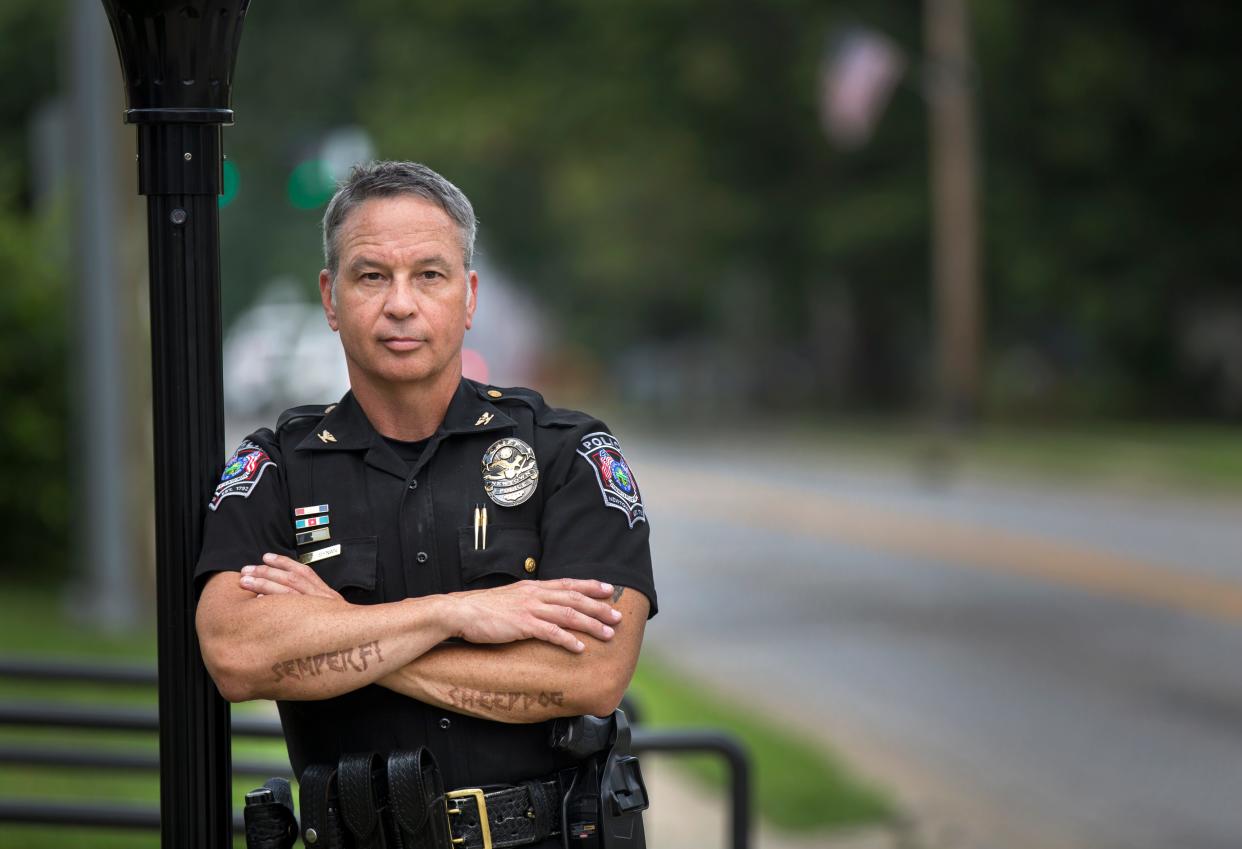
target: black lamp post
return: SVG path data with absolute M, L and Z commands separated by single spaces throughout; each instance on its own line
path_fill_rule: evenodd
M 222 185 L 221 126 L 232 123 L 231 78 L 248 0 L 103 0 L 119 53 L 127 94 L 126 122 L 138 125 L 138 191 L 148 197 L 148 223 L 153 384 L 158 621 L 162 847 L 182 849 L 226 849 L 231 841 L 231 771 L 229 711 L 203 667 L 194 629 L 195 597 L 192 572 L 201 543 L 202 518 L 223 458 L 218 196 Z

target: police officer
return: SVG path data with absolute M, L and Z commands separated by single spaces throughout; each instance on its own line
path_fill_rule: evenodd
M 276 428 L 251 433 L 227 462 L 206 518 L 205 541 L 195 574 L 201 588 L 196 621 L 205 662 L 222 694 L 229 700 L 276 699 L 295 775 L 311 764 L 336 762 L 344 753 L 431 749 L 448 789 L 545 781 L 574 764 L 549 746 L 550 722 L 559 716 L 609 715 L 619 703 L 636 664 L 646 619 L 656 612 L 646 517 L 637 481 L 607 426 L 589 415 L 550 407 L 532 390 L 490 387 L 461 377 L 461 350 L 476 307 L 478 277 L 471 267 L 476 218 L 467 198 L 442 176 L 414 162 L 379 162 L 357 167 L 332 199 L 324 217 L 325 266 L 319 281 L 324 313 L 345 350 L 351 390 L 336 404 L 295 408 L 282 415 Z M 561 846 L 557 837 L 530 845 Z

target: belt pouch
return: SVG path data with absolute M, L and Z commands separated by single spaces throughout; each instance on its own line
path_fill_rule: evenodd
M 387 817 L 388 796 L 386 771 L 382 767 L 380 758 L 373 753 L 346 754 L 340 760 L 337 777 L 341 817 L 345 828 L 352 837 L 353 845 L 359 849 L 387 849 L 389 843 L 384 824 Z
M 433 755 L 425 746 L 413 751 L 394 751 L 388 757 L 387 770 L 391 811 L 401 849 L 446 849 L 450 844 L 443 782 Z
M 302 835 L 305 845 L 314 849 L 352 849 L 352 842 L 346 842 L 346 837 L 341 827 L 337 786 L 337 770 L 335 766 L 315 764 L 307 767 L 300 778 L 300 796 L 302 820 Z
M 291 849 L 297 840 L 299 831 L 295 816 L 290 783 L 286 778 L 271 778 L 260 789 L 247 793 L 243 815 L 246 849 Z

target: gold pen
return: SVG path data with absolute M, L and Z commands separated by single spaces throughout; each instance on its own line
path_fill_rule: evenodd
M 477 504 L 476 503 L 474 510 L 473 522 L 474 538 L 474 549 L 479 551 L 480 542 L 481 505 Z
M 487 544 L 487 530 L 488 516 L 485 504 L 482 508 L 482 548 L 486 550 Z

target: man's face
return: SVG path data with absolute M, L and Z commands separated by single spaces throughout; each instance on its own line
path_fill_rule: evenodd
M 476 300 L 477 276 L 464 268 L 460 230 L 436 204 L 415 195 L 367 200 L 348 215 L 337 233 L 339 262 L 336 285 L 336 305 L 331 300 L 331 277 L 326 269 L 320 275 L 321 298 L 330 327 L 339 332 L 355 390 L 361 383 L 380 390 L 401 385 L 429 384 L 446 375 L 460 377 L 461 351 L 465 330 L 470 328 Z

